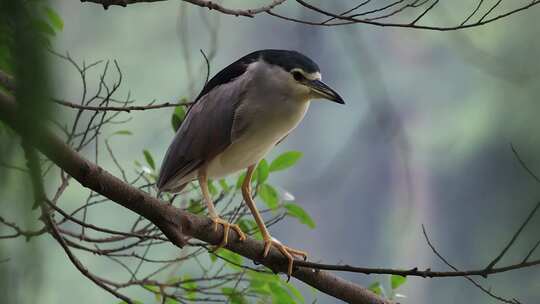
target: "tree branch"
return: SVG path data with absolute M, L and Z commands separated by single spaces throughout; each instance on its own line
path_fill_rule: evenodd
M 480 0 L 472 11 L 464 17 L 462 21 L 449 25 L 425 25 L 417 23 L 427 15 L 432 14 L 436 7 L 440 6 L 441 0 L 413 0 L 409 1 L 397 0 L 389 4 L 384 1 L 367 10 L 358 12 L 360 8 L 371 2 L 371 0 L 364 0 L 352 8 L 340 13 L 335 13 L 302 0 L 296 0 L 300 7 L 308 10 L 319 17 L 324 17 L 326 20 L 318 21 L 303 20 L 278 13 L 272 10 L 287 0 L 274 0 L 267 5 L 256 8 L 246 9 L 227 8 L 209 0 L 181 0 L 191 4 L 211 10 L 215 10 L 227 15 L 253 17 L 258 14 L 263 13 L 291 22 L 320 26 L 336 26 L 354 24 L 364 24 L 385 27 L 394 27 L 440 31 L 451 31 L 481 26 L 509 16 L 540 4 L 540 0 L 525 1 L 513 9 L 504 11 L 497 15 L 493 13 L 503 0 L 499 0 L 475 21 L 470 21 L 478 14 L 484 0 Z M 125 6 L 137 3 L 149 3 L 167 0 L 81 0 L 81 2 L 91 2 L 103 5 L 105 9 L 112 5 Z M 402 14 L 406 9 L 419 11 L 419 16 L 409 21 L 395 17 Z
M 276 13 L 273 11 L 268 11 L 267 13 L 278 18 L 293 22 L 311 25 L 330 26 L 334 26 L 356 24 L 365 24 L 384 27 L 393 27 L 440 31 L 450 31 L 476 27 L 490 23 L 530 8 L 539 4 L 540 0 L 535 0 L 521 6 L 512 10 L 507 11 L 498 15 L 492 15 L 488 17 L 492 12 L 491 10 L 476 22 L 466 23 L 477 12 L 476 8 L 472 13 L 468 15 L 464 22 L 454 25 L 443 26 L 433 25 L 422 25 L 416 24 L 419 18 L 411 22 L 407 22 L 377 21 L 382 18 L 356 18 L 356 16 L 360 16 L 364 14 L 345 15 L 347 14 L 336 14 L 301 0 L 296 0 L 300 5 L 316 13 L 331 18 L 324 21 L 313 21 L 303 20 L 296 18 L 289 17 Z M 434 1 L 420 16 L 420 18 L 424 17 L 425 13 L 432 10 L 440 1 Z M 387 13 L 385 18 L 395 15 L 395 13 Z M 429 1 L 424 1 L 420 4 L 425 4 Z M 415 5 L 414 7 L 418 8 L 422 5 Z M 329 20 L 338 20 L 335 22 L 329 22 Z M 395 10 L 402 10 L 402 7 Z M 376 12 L 381 10 L 372 10 Z
M 102 112 L 106 111 L 129 112 L 139 110 L 146 110 L 164 108 L 181 106 L 182 105 L 190 105 L 194 102 L 184 102 L 176 103 L 168 102 L 157 104 L 153 104 L 151 103 L 147 105 L 141 106 L 95 106 L 83 105 L 57 99 L 53 99 L 54 102 L 60 105 L 75 109 L 79 109 L 93 111 Z
M 527 261 L 507 266 L 486 268 L 472 270 L 454 271 L 434 271 L 429 268 L 425 270 L 421 270 L 416 267 L 409 269 L 377 268 L 363 267 L 359 267 L 348 265 L 343 265 L 325 264 L 302 261 L 295 262 L 296 266 L 315 269 L 341 271 L 368 274 L 388 274 L 404 276 L 416 276 L 425 278 L 448 277 L 480 276 L 485 277 L 494 274 L 540 265 L 540 259 Z
M 475 280 L 470 277 L 465 275 L 464 278 L 471 282 L 475 286 L 488 295 L 493 298 L 504 303 L 513 304 L 521 304 L 516 298 L 510 300 L 503 297 L 497 295 L 490 290 L 486 288 L 479 283 Z M 427 234 L 424 226 L 422 224 L 422 231 L 425 239 L 428 245 L 436 256 L 445 264 L 449 267 L 455 271 L 459 271 L 459 269 L 453 265 L 443 256 L 442 256 L 431 242 Z
M 514 243 L 521 233 L 530 220 L 531 220 L 536 212 L 540 207 L 540 202 L 538 202 L 533 210 L 531 211 L 526 219 L 515 233 L 511 239 L 501 252 L 500 251 L 499 255 L 492 260 L 485 269 L 486 271 L 493 270 L 495 265 L 498 263 L 508 250 Z M 487 273 L 483 276 L 487 278 Z M 537 261 L 540 265 L 540 260 Z
M 404 276 L 417 276 L 425 278 L 444 277 L 456 277 L 479 276 L 486 278 L 490 275 L 520 269 L 540 265 L 540 259 L 530 260 L 529 259 L 536 249 L 540 245 L 540 241 L 535 244 L 523 260 L 518 263 L 510 265 L 498 267 L 494 267 L 511 247 L 538 210 L 540 207 L 540 200 L 529 213 L 526 218 L 507 244 L 495 258 L 485 268 L 473 270 L 451 271 L 433 271 L 429 268 L 425 270 L 420 270 L 416 267 L 409 269 L 375 268 L 363 267 L 358 267 L 347 265 L 339 265 L 325 264 L 302 261 L 295 262 L 297 266 L 310 268 L 359 273 L 368 274 L 388 274 Z M 434 250 L 428 238 L 423 226 L 421 226 L 429 246 Z
M 263 6 L 255 8 L 245 9 L 233 9 L 227 8 L 219 4 L 212 1 L 206 0 L 181 0 L 187 2 L 200 7 L 207 8 L 211 10 L 215 10 L 227 15 L 253 17 L 257 14 L 268 11 L 285 2 L 287 0 L 273 0 L 270 4 Z M 109 6 L 113 6 L 115 5 L 125 7 L 132 4 L 139 3 L 146 3 L 164 1 L 166 0 L 81 0 L 81 2 L 91 2 L 103 5 L 104 9 L 108 9 Z
M 205 217 L 199 216 L 183 211 L 157 199 L 144 192 L 125 183 L 102 168 L 85 159 L 54 135 L 48 131 L 46 127 L 37 125 L 33 127 L 31 133 L 28 128 L 24 128 L 25 122 L 21 122 L 16 114 L 18 108 L 14 97 L 0 91 L 0 118 L 16 131 L 26 140 L 85 187 L 89 188 L 117 203 L 148 219 L 162 231 L 172 243 L 179 247 L 183 247 L 187 242 L 187 237 L 193 237 L 211 244 L 216 244 L 220 243 L 223 231 L 221 226 L 216 232 L 213 228 L 212 221 Z M 327 272 L 302 268 L 298 268 L 293 271 L 293 276 L 327 294 L 350 303 L 380 304 L 393 302 L 382 298 L 365 288 L 340 278 Z M 276 248 L 272 248 L 268 256 L 263 259 L 262 254 L 264 246 L 263 242 L 250 239 L 242 242 L 238 242 L 238 235 L 231 233 L 229 242 L 226 248 L 265 266 L 276 272 L 286 270 L 287 261 Z
M 72 253 L 65 240 L 58 230 L 56 224 L 52 219 L 49 210 L 49 204 L 44 203 L 47 201 L 41 175 L 41 170 L 39 164 L 38 157 L 36 152 L 29 142 L 23 141 L 22 146 L 25 153 L 25 157 L 27 161 L 27 166 L 31 176 L 34 198 L 36 202 L 41 208 L 41 218 L 44 223 L 46 228 L 59 243 L 66 253 L 68 257 L 75 267 L 85 276 L 102 288 L 127 303 L 132 304 L 133 302 L 127 297 L 119 293 L 108 286 L 103 281 L 103 280 L 95 276 L 87 270 L 77 257 Z

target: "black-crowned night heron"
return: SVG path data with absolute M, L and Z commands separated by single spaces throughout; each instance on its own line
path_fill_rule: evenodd
M 322 82 L 319 68 L 315 62 L 299 52 L 284 50 L 261 50 L 249 54 L 226 67 L 213 77 L 202 90 L 177 132 L 164 158 L 157 185 L 160 191 L 171 192 L 179 192 L 191 181 L 198 180 L 210 217 L 215 224 L 215 230 L 220 223 L 224 228 L 224 236 L 220 246 L 226 245 L 230 228 L 237 232 L 240 240 L 245 240 L 245 235 L 237 225 L 229 223 L 219 217 L 215 210 L 207 184 L 208 179 L 220 178 L 243 169 L 247 169 L 242 188 L 243 197 L 255 219 L 265 242 L 263 257 L 266 257 L 272 245 L 278 248 L 289 260 L 288 275 L 292 274 L 293 256 L 307 257 L 305 252 L 287 247 L 271 237 L 257 208 L 251 194 L 251 181 L 256 165 L 270 150 L 287 136 L 302 120 L 312 99 L 322 98 L 343 104 L 343 99 L 332 89 Z

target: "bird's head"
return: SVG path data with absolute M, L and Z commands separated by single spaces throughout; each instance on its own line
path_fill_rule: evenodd
M 318 65 L 312 60 L 299 52 L 286 50 L 263 50 L 258 52 L 261 58 L 267 63 L 276 67 L 279 72 L 273 72 L 275 77 L 279 78 L 280 82 L 285 82 L 290 89 L 300 95 L 307 100 L 320 98 L 332 101 L 337 103 L 344 104 L 342 97 L 334 90 L 325 83 L 321 81 L 321 74 Z

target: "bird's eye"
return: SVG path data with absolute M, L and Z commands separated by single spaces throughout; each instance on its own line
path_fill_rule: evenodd
M 306 78 L 304 76 L 301 72 L 297 71 L 293 71 L 292 74 L 294 78 L 296 81 L 300 81 Z

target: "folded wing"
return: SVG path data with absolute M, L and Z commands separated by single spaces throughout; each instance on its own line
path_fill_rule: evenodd
M 182 179 L 225 150 L 231 144 L 231 133 L 235 112 L 243 96 L 247 82 L 240 77 L 235 79 L 230 82 L 218 85 L 201 97 L 190 109 L 185 119 L 176 134 L 165 156 L 160 172 L 157 185 L 160 191 L 179 191 L 188 182 Z

